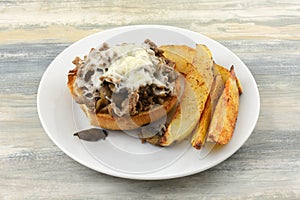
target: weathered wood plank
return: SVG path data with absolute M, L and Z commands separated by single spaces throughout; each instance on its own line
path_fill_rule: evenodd
M 39 82 L 44 72 L 53 59 L 65 48 L 70 44 L 59 44 L 53 43 L 49 44 L 45 43 L 37 43 L 35 44 L 25 45 L 21 44 L 11 45 L 0 45 L 0 68 L 1 74 L 3 74 L 5 78 L 0 79 L 0 94 L 2 93 L 9 94 L 13 93 L 26 94 L 36 94 Z
M 273 130 L 274 126 L 281 130 L 286 130 L 286 124 L 289 124 L 289 130 L 296 130 L 300 125 L 300 104 L 298 100 L 300 97 L 299 91 L 300 85 L 299 55 L 300 49 L 300 43 L 295 41 L 267 41 L 262 44 L 261 41 L 250 41 L 245 40 L 241 41 L 220 41 L 239 56 L 246 64 L 252 72 L 257 81 L 261 96 L 261 100 L 262 106 L 261 115 L 264 118 L 258 122 L 258 127 L 262 126 L 267 130 Z M 68 44 L 44 43 L 27 45 L 23 44 L 7 45 L 0 46 L 0 62 L 0 69 L 5 78 L 0 80 L 1 87 L 0 94 L 17 94 L 32 95 L 36 94 L 38 85 L 42 74 L 50 63 Z M 265 120 L 271 121 L 271 123 L 259 124 Z M 293 116 L 289 111 L 293 106 Z M 13 53 L 13 49 L 17 50 Z M 12 112 L 8 110 L 5 112 Z
M 35 199 L 52 197 L 57 199 L 72 198 L 109 198 L 116 199 L 126 197 L 135 199 L 146 198 L 166 199 L 183 198 L 196 198 L 203 197 L 219 199 L 228 198 L 282 198 L 295 199 L 299 198 L 300 175 L 299 146 L 300 137 L 299 132 L 300 105 L 299 100 L 299 83 L 300 70 L 299 61 L 299 42 L 286 40 L 270 40 L 263 43 L 259 40 L 224 40 L 220 42 L 236 53 L 248 66 L 254 75 L 259 87 L 261 98 L 261 112 L 259 120 L 254 132 L 244 146 L 235 154 L 225 162 L 205 172 L 179 179 L 162 181 L 135 181 L 116 178 L 107 176 L 84 167 L 69 158 L 53 144 L 44 132 L 39 122 L 36 107 L 36 93 L 41 76 L 49 64 L 69 43 L 45 43 L 0 45 L 0 69 L 5 81 L 1 80 L 0 99 L 0 198 L 7 199 L 21 199 L 26 198 Z
M 64 155 L 59 150 L 43 149 L 31 151 L 25 150 L 7 156 L 1 159 L 0 163 L 6 170 L 5 174 L 1 169 L 0 176 L 1 180 L 5 180 L 5 184 L 0 189 L 1 194 L 5 194 L 9 197 L 16 197 L 20 194 L 30 198 L 46 198 L 50 196 L 64 198 L 72 198 L 75 196 L 79 199 L 83 197 L 97 198 L 119 198 L 124 195 L 131 198 L 142 198 L 172 199 L 181 197 L 192 198 L 197 198 L 200 196 L 223 198 L 227 197 L 236 198 L 263 197 L 292 198 L 296 199 L 299 191 L 297 187 L 299 184 L 299 165 L 295 156 L 299 155 L 299 149 L 291 152 L 289 148 L 280 147 L 281 142 L 275 138 L 281 137 L 281 132 L 273 132 L 271 137 L 270 133 L 262 132 L 257 132 L 265 142 L 259 142 L 252 137 L 249 140 L 239 151 L 227 161 L 205 172 L 188 177 L 173 180 L 159 181 L 136 181 L 114 178 L 90 170 L 76 163 Z M 299 134 L 295 132 L 289 132 L 290 136 L 299 139 Z M 295 145 L 297 140 L 289 139 L 288 144 Z M 287 154 L 295 159 L 285 157 Z M 15 189 L 19 193 L 12 193 Z M 277 148 L 273 149 L 276 144 Z
M 282 1 L 253 0 L 239 1 L 235 0 L 225 1 L 195 1 L 190 0 L 179 3 L 170 0 L 164 1 L 155 0 L 150 2 L 146 1 L 118 0 L 113 2 L 108 0 L 100 1 L 64 1 L 41 1 L 37 0 L 29 1 L 0 1 L 0 43 L 42 41 L 47 40 L 68 42 L 77 40 L 87 35 L 106 29 L 119 26 L 138 24 L 161 24 L 177 26 L 196 31 L 217 39 L 242 38 L 283 39 L 300 40 L 300 23 L 299 25 L 300 11 L 300 4 L 298 0 L 290 1 L 286 0 Z
M 217 199 L 300 199 L 300 88 L 300 0 L 250 0 L 209 1 L 189 0 L 179 3 L 171 0 L 163 1 L 154 0 L 150 2 L 146 1 L 118 0 L 88 1 L 66 0 L 43 1 L 37 0 L 25 1 L 18 0 L 14 1 L 0 1 L 0 172 L 0 199 L 64 199 L 196 199 L 200 198 Z M 99 31 L 114 27 L 135 24 L 160 24 L 177 26 L 195 31 L 216 39 L 233 51 L 243 60 L 253 74 L 257 82 L 261 98 L 261 111 L 257 125 L 253 133 L 241 149 L 226 161 L 202 173 L 179 179 L 159 181 L 136 181 L 111 177 L 86 168 L 71 159 L 55 146 L 45 133 L 39 121 L 36 105 L 36 93 L 42 75 L 52 60 L 65 48 L 78 39 Z

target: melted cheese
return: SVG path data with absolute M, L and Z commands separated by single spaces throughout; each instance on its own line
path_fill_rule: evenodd
M 121 83 L 117 85 L 117 90 L 126 87 L 129 89 L 133 90 L 137 89 L 141 86 L 145 86 L 145 85 L 153 83 L 155 78 L 153 75 L 155 67 L 152 66 L 156 65 L 160 61 L 155 57 L 153 52 L 149 49 L 134 45 L 128 45 L 127 48 L 121 48 L 123 52 L 118 51 L 119 49 L 117 45 L 117 52 L 121 53 L 120 58 L 111 63 L 112 64 L 108 67 L 108 71 L 104 73 L 100 76 L 105 80 L 111 79 Z M 112 50 L 116 49 L 115 46 Z
M 147 44 L 138 45 L 132 44 L 121 44 L 101 51 L 96 49 L 92 50 L 85 58 L 82 65 L 79 69 L 79 73 L 81 71 L 82 76 L 78 76 L 75 83 L 77 87 L 84 87 L 88 89 L 83 93 L 85 94 L 89 93 L 93 94 L 95 90 L 100 88 L 104 80 L 115 84 L 116 92 L 117 92 L 121 89 L 125 88 L 130 91 L 137 90 L 139 87 L 149 85 L 153 83 L 157 85 L 167 87 L 172 90 L 167 84 L 168 78 L 160 74 L 158 65 L 163 64 L 161 59 L 155 56 L 154 50 L 153 52 Z M 93 75 L 85 81 L 85 75 L 90 71 L 94 71 Z

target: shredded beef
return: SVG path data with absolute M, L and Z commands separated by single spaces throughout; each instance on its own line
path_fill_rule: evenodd
M 138 113 L 136 109 L 136 105 L 139 99 L 139 95 L 137 91 L 135 91 L 131 93 L 129 97 L 129 107 L 128 111 L 129 109 L 129 114 L 132 115 L 136 115 Z
M 141 112 L 150 110 L 153 106 L 159 104 L 163 104 L 169 97 L 173 95 L 173 92 L 169 89 L 165 87 L 154 84 L 143 86 L 138 89 L 134 91 L 129 91 L 129 89 L 122 89 L 117 92 L 114 83 L 119 84 L 120 80 L 101 80 L 103 82 L 100 88 L 96 90 L 93 94 L 89 93 L 83 94 L 87 97 L 93 100 L 88 102 L 80 102 L 86 104 L 90 109 L 95 109 L 97 113 L 103 113 L 120 116 L 127 115 L 135 115 Z M 144 44 L 145 43 L 149 45 L 154 52 L 156 56 L 160 57 L 163 62 L 158 65 L 158 70 L 154 73 L 157 73 L 156 76 L 163 76 L 167 82 L 167 84 L 173 84 L 177 77 L 177 74 L 174 70 L 174 63 L 168 60 L 163 57 L 163 51 L 159 49 L 154 43 L 149 40 L 145 40 Z M 86 81 L 91 79 L 91 77 L 95 72 L 91 70 L 86 74 L 84 78 Z M 77 57 L 73 62 L 77 67 L 81 65 L 83 61 Z M 108 45 L 103 43 L 103 46 L 99 49 L 100 51 L 108 49 Z M 81 88 L 83 92 L 86 89 Z M 80 75 L 79 71 L 76 75 Z
M 155 53 L 156 56 L 161 57 L 163 56 L 163 50 L 159 49 L 158 48 L 156 44 L 150 40 L 148 39 L 147 38 L 144 42 L 144 43 L 149 45 L 150 46 L 150 50 L 151 48 Z
M 112 92 L 108 86 L 108 83 L 104 83 L 102 87 L 101 87 L 99 91 L 95 91 L 94 95 L 95 105 L 94 105 L 96 108 L 96 112 L 106 111 L 106 109 L 103 110 L 103 108 L 107 106 L 110 102 L 109 99 L 111 98 L 112 94 Z
M 123 90 L 123 91 L 116 93 L 112 92 L 109 86 L 109 82 L 105 82 L 103 86 L 100 90 L 98 95 L 95 95 L 95 103 L 96 111 L 102 113 L 109 113 L 109 108 L 113 115 L 121 116 L 125 114 L 135 115 L 143 111 L 150 110 L 153 105 L 158 104 L 163 104 L 167 98 L 172 95 L 159 91 L 164 91 L 164 88 L 157 88 L 154 84 L 145 86 L 136 91 L 129 93 Z M 106 106 L 110 104 L 110 107 Z

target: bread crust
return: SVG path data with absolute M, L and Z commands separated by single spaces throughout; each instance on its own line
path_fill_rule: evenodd
M 80 104 L 81 109 L 83 110 L 90 121 L 91 125 L 100 127 L 105 129 L 114 130 L 130 130 L 138 128 L 144 125 L 155 121 L 160 119 L 168 113 L 177 104 L 178 100 L 178 96 L 181 90 L 181 85 L 180 76 L 178 76 L 175 82 L 175 95 L 168 97 L 166 101 L 162 105 L 158 105 L 147 111 L 142 112 L 132 116 L 124 116 L 120 117 L 102 113 L 96 113 L 90 109 L 84 104 Z M 77 67 L 74 69 L 69 71 L 68 77 L 68 81 L 67 85 L 72 96 L 75 100 L 82 95 L 79 90 L 77 90 L 74 86 L 77 76 Z
M 124 116 L 120 117 L 116 116 L 112 116 L 108 114 L 98 113 L 93 112 L 90 110 L 83 104 L 80 105 L 82 109 L 86 114 L 90 121 L 90 125 L 98 126 L 105 129 L 114 130 L 130 130 L 138 128 L 144 125 L 154 121 L 158 120 L 164 116 L 176 105 L 177 101 L 177 96 L 172 96 L 174 97 L 171 97 L 161 105 L 157 106 L 152 109 L 148 111 L 144 111 L 133 116 Z

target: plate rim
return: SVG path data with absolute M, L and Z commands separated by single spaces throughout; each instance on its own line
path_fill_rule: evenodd
M 43 75 L 40 81 L 37 93 L 37 105 L 38 115 L 43 128 L 48 136 L 57 147 L 71 158 L 81 164 L 85 166 L 98 172 L 112 176 L 130 179 L 141 180 L 162 180 L 183 177 L 195 174 L 204 171 L 213 167 L 228 159 L 230 157 L 241 148 L 248 139 L 254 130 L 258 120 L 260 111 L 260 97 L 258 88 L 255 80 L 250 70 L 238 56 L 229 49 L 217 41 L 206 36 L 200 33 L 195 32 L 190 30 L 176 27 L 172 26 L 160 25 L 131 25 L 127 26 L 123 26 L 105 30 L 93 34 L 83 38 L 73 43 L 66 48 L 56 56 L 48 66 Z M 181 33 L 183 32 L 190 35 L 193 40 L 198 36 L 210 41 L 228 50 L 233 55 L 235 59 L 242 63 L 247 71 L 251 76 L 252 81 L 255 83 L 255 89 L 257 100 L 257 107 L 255 118 L 248 135 L 244 139 L 244 141 L 239 144 L 237 148 L 224 154 L 221 159 L 218 159 L 208 165 L 207 167 L 182 173 L 173 174 L 162 176 L 146 176 L 149 174 L 139 174 L 121 173 L 117 171 L 109 170 L 113 172 L 108 172 L 104 170 L 100 170 L 91 164 L 85 163 L 63 147 L 63 145 L 59 144 L 51 134 L 47 127 L 46 123 L 43 119 L 41 108 L 40 95 L 42 87 L 42 83 L 45 81 L 46 77 L 49 72 L 51 67 L 61 55 L 73 48 L 76 44 L 88 39 L 102 35 L 108 34 L 109 32 L 120 33 L 133 30 L 141 29 L 152 28 L 163 29 L 177 32 Z

